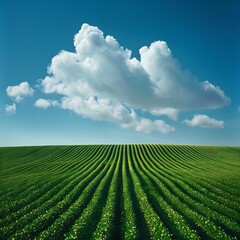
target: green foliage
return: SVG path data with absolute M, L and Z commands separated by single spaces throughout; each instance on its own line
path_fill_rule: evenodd
M 240 147 L 228 147 L 177 145 L 153 145 L 93 145 L 71 146 L 19 147 L 0 148 L 0 239 L 129 239 L 240 239 Z

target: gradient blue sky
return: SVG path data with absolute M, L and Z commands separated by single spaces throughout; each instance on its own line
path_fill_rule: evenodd
M 239 1 L 208 1 L 174 0 L 123 1 L 62 1 L 64 0 L 54 1 L 1 0 L 0 5 L 0 146 L 21 145 L 75 144 L 102 143 L 162 143 L 226 145 L 240 145 L 240 99 L 239 95 L 240 83 L 240 46 L 240 30 Z M 49 95 L 34 86 L 47 76 L 47 68 L 51 63 L 52 58 L 62 50 L 74 52 L 73 39 L 74 35 L 78 33 L 83 23 L 98 27 L 104 34 L 113 36 L 122 47 L 132 50 L 132 56 L 139 60 L 139 49 L 144 46 L 149 46 L 153 42 L 157 40 L 165 41 L 170 49 L 174 58 L 178 59 L 183 69 L 187 69 L 201 81 L 207 80 L 215 86 L 219 86 L 226 96 L 231 99 L 230 104 L 216 109 L 194 109 L 179 112 L 178 121 L 173 121 L 166 116 L 153 116 L 147 112 L 142 113 L 141 109 L 136 109 L 136 113 L 151 120 L 160 119 L 174 127 L 175 131 L 166 134 L 156 131 L 149 133 L 139 132 L 132 128 L 125 129 L 113 122 L 95 120 L 89 117 L 85 118 L 69 110 L 65 110 L 60 107 L 37 108 L 34 104 L 38 98 L 51 99 L 60 99 L 59 95 L 55 93 Z M 20 103 L 15 103 L 17 108 L 15 114 L 8 114 L 5 109 L 7 105 L 13 104 L 14 100 L 7 95 L 6 90 L 8 86 L 14 86 L 26 81 L 35 90 L 34 95 L 25 97 Z M 191 127 L 182 122 L 186 119 L 192 119 L 195 114 L 205 114 L 211 118 L 224 122 L 224 128 L 203 128 L 199 126 Z

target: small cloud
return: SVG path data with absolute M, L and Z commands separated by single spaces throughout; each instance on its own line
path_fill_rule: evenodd
M 12 114 L 16 113 L 16 104 L 14 103 L 11 105 L 6 105 L 5 108 L 5 112 L 8 114 Z
M 26 81 L 25 82 L 21 82 L 19 85 L 13 86 L 8 86 L 6 90 L 8 96 L 15 100 L 17 102 L 18 102 L 22 101 L 25 96 L 32 96 L 34 91 Z
M 150 113 L 153 115 L 157 116 L 166 115 L 171 119 L 175 121 L 177 121 L 178 115 L 178 113 L 179 111 L 173 108 L 158 108 L 150 110 Z
M 48 100 L 41 98 L 37 100 L 34 105 L 35 106 L 37 107 L 46 109 L 51 106 L 56 106 L 54 107 L 58 106 L 58 102 L 56 101 L 54 101 L 47 99 Z
M 146 133 L 156 132 L 156 131 L 164 133 L 169 133 L 175 131 L 175 128 L 167 124 L 163 121 L 162 120 L 158 120 L 152 121 L 148 119 L 142 118 L 139 122 L 136 127 L 136 131 L 140 131 Z
M 51 106 L 51 105 L 50 101 L 49 101 L 41 98 L 37 100 L 34 105 L 37 107 L 44 108 L 45 109 Z
M 191 120 L 186 119 L 186 120 L 182 121 L 185 123 L 189 126 L 194 127 L 211 128 L 223 128 L 224 126 L 224 121 L 217 120 L 213 118 L 208 117 L 208 116 L 204 114 L 202 115 L 194 115 L 193 119 Z

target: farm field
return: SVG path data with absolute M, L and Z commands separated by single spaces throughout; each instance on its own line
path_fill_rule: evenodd
M 240 147 L 199 146 L 185 145 L 166 145 L 151 144 L 147 145 L 83 145 L 61 146 L 21 147 L 0 147 L 0 239 L 85 239 L 181 239 L 240 239 Z

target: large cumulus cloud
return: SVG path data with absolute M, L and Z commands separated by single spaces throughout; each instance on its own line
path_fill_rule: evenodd
M 75 52 L 62 51 L 52 59 L 51 64 L 48 69 L 48 75 L 42 80 L 41 84 L 45 93 L 56 93 L 61 95 L 61 107 L 65 109 L 69 109 L 80 115 L 94 119 L 101 120 L 105 120 L 118 123 L 123 127 L 131 127 L 144 132 L 160 131 L 164 133 L 174 131 L 174 128 L 170 126 L 161 120 L 151 120 L 138 116 L 134 110 L 139 109 L 146 111 L 154 115 L 159 115 L 166 114 L 176 121 L 178 111 L 200 108 L 208 109 L 221 107 L 228 104 L 229 100 L 221 89 L 206 81 L 201 82 L 187 70 L 182 69 L 178 61 L 173 58 L 171 51 L 165 41 L 157 41 L 152 43 L 149 47 L 145 46 L 139 50 L 140 56 L 140 60 L 131 57 L 131 51 L 122 47 L 112 36 L 105 36 L 101 30 L 87 24 L 83 24 L 79 32 L 75 35 L 74 40 Z

